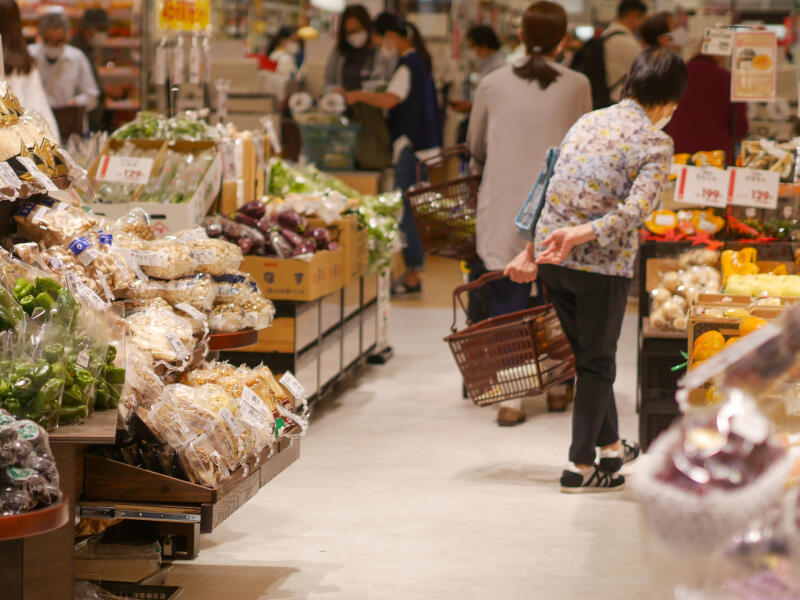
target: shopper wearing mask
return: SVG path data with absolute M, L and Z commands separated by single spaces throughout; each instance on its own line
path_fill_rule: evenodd
M 371 92 L 363 90 L 350 91 L 344 94 L 349 105 L 361 102 L 390 111 L 388 120 L 393 146 L 393 160 L 395 167 L 395 187 L 405 191 L 416 183 L 418 162 L 422 158 L 435 155 L 439 152 L 442 144 L 442 123 L 436 87 L 432 77 L 431 57 L 418 30 L 415 26 L 392 14 L 384 12 L 376 18 L 374 28 L 386 51 L 399 57 L 398 65 L 385 92 Z M 406 240 L 404 255 L 407 270 L 404 278 L 393 286 L 393 293 L 399 295 L 421 293 L 420 272 L 424 264 L 424 250 L 408 204 L 404 197 L 405 208 L 400 226 Z
M 492 72 L 506 65 L 506 60 L 501 48 L 500 40 L 492 28 L 486 25 L 476 25 L 469 29 L 465 37 L 467 48 L 467 57 L 471 65 L 477 67 L 475 84 Z M 451 107 L 459 113 L 469 113 L 473 102 L 469 100 L 451 101 Z M 459 139 L 460 143 L 465 140 Z
M 90 131 L 99 131 L 109 129 L 105 119 L 105 98 L 102 86 L 96 68 L 108 39 L 109 20 L 107 12 L 102 9 L 86 9 L 79 23 L 77 32 L 70 41 L 71 45 L 81 50 L 86 56 L 89 62 L 96 85 L 100 93 L 98 100 L 98 106 L 88 114 Z
M 678 49 L 674 43 L 671 35 L 677 26 L 677 18 L 671 13 L 664 11 L 652 15 L 645 20 L 640 29 L 640 33 L 642 40 L 646 47 L 657 47 L 670 48 L 674 50 Z
M 362 5 L 355 4 L 347 7 L 342 15 L 336 45 L 328 60 L 325 71 L 325 83 L 328 88 L 341 88 L 347 91 L 362 89 L 366 81 L 388 82 L 395 68 L 395 63 L 389 55 L 378 51 L 371 43 L 370 36 L 371 20 L 367 11 Z
M 529 6 L 523 14 L 521 36 L 528 55 L 514 65 L 498 69 L 483 79 L 477 88 L 468 135 L 472 171 L 482 173 L 477 209 L 477 251 L 487 270 L 501 270 L 526 247 L 513 224 L 521 202 L 528 194 L 550 147 L 558 146 L 570 128 L 582 115 L 591 110 L 591 87 L 585 76 L 556 63 L 555 58 L 563 48 L 567 33 L 567 14 L 561 5 L 542 0 Z M 504 279 L 489 284 L 491 318 L 527 309 L 531 294 L 531 282 L 517 283 Z M 498 413 L 498 424 L 505 426 L 514 425 L 526 419 L 519 400 L 503 403 Z
M 286 76 L 290 78 L 294 78 L 298 71 L 298 67 L 296 57 L 300 50 L 300 45 L 296 27 L 282 26 L 270 42 L 266 51 L 266 55 L 277 64 L 276 69 L 276 73 Z
M 606 80 L 612 101 L 617 102 L 620 98 L 620 94 L 625 76 L 628 72 L 634 60 L 643 47 L 636 37 L 645 18 L 647 7 L 641 0 L 622 0 L 618 6 L 616 21 L 609 26 L 602 34 L 605 62 Z
M 58 126 L 52 112 L 38 71 L 34 61 L 29 52 L 23 36 L 19 7 L 14 0 L 0 0 L 0 37 L 2 41 L 3 62 L 6 82 L 24 107 L 37 113 L 44 121 L 53 136 L 54 140 L 60 143 L 60 138 Z
M 565 136 L 547 193 L 546 203 L 536 229 L 535 240 L 507 266 L 506 272 L 514 282 L 525 283 L 540 277 L 575 353 L 577 377 L 569 463 L 560 480 L 563 492 L 609 491 L 622 489 L 625 478 L 617 473 L 623 465 L 639 457 L 639 445 L 620 439 L 614 392 L 616 351 L 638 248 L 638 233 L 645 219 L 657 208 L 661 187 L 668 178 L 673 152 L 672 139 L 661 130 L 675 110 L 687 84 L 687 67 L 677 54 L 664 48 L 649 48 L 636 57 L 622 91 L 622 102 L 582 117 Z
M 29 50 L 36 63 L 50 104 L 53 109 L 68 107 L 81 107 L 88 111 L 97 106 L 100 93 L 87 58 L 80 50 L 67 44 L 67 39 L 70 29 L 70 22 L 62 11 L 43 14 L 39 23 L 39 37 L 41 41 L 30 46 Z M 88 131 L 88 124 L 84 118 L 84 132 Z

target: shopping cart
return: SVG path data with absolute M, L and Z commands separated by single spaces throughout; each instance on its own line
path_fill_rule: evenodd
M 480 181 L 480 175 L 464 175 L 452 180 L 436 183 L 422 182 L 422 172 L 424 167 L 430 169 L 444 165 L 448 158 L 463 154 L 466 150 L 464 144 L 443 150 L 440 155 L 419 162 L 417 173 L 418 184 L 405 193 L 424 248 L 429 254 L 471 262 L 477 259 L 475 240 L 477 195 Z
M 504 277 L 503 272 L 495 271 L 484 275 L 475 281 L 456 287 L 453 293 L 453 315 L 452 334 L 445 338 L 462 374 L 468 397 L 476 404 L 482 406 L 542 393 L 549 388 L 572 379 L 575 374 L 575 359 L 552 303 L 472 324 L 467 319 L 467 327 L 458 332 L 457 323 L 458 304 L 467 313 L 462 294 Z

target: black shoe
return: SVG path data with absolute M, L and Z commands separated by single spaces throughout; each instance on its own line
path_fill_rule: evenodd
M 405 281 L 401 280 L 392 284 L 391 295 L 393 297 L 399 297 L 420 294 L 422 289 L 421 281 L 415 286 L 409 286 Z
M 560 481 L 561 489 L 562 493 L 596 493 L 618 491 L 623 490 L 625 483 L 625 479 L 622 475 L 615 476 L 599 470 L 598 465 L 594 465 L 584 473 L 572 470 L 565 469 L 562 474 Z
M 633 462 L 640 457 L 640 447 L 637 443 L 628 441 L 623 439 L 621 442 L 621 447 L 616 457 L 613 452 L 605 450 L 600 451 L 599 469 L 607 473 L 616 473 L 625 465 Z

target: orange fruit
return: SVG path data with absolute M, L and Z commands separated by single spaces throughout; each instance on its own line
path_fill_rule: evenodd
M 739 334 L 741 338 L 759 329 L 767 324 L 767 321 L 763 318 L 751 316 L 741 320 L 739 327 Z
M 699 360 L 693 361 L 689 370 L 693 370 L 697 368 L 705 362 L 705 358 L 704 360 Z
M 740 337 L 736 336 L 735 336 L 728 339 L 725 344 L 725 348 L 732 345 L 741 339 Z
M 694 342 L 692 353 L 692 361 L 705 360 L 716 354 L 724 347 L 725 343 L 724 336 L 718 331 L 709 331 L 699 336 Z

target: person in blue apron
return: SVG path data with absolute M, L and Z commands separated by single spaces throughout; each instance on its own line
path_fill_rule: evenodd
M 377 17 L 374 23 L 374 29 L 386 54 L 398 56 L 397 66 L 385 92 L 372 92 L 364 90 L 348 91 L 345 96 L 349 105 L 361 102 L 388 110 L 388 122 L 393 144 L 393 159 L 395 175 L 395 186 L 404 192 L 417 182 L 417 168 L 419 161 L 439 153 L 442 145 L 442 120 L 436 87 L 432 75 L 431 57 L 419 32 L 415 26 L 390 13 L 384 12 Z M 395 283 L 392 290 L 394 295 L 420 294 L 422 288 L 420 274 L 424 265 L 424 250 L 408 204 L 404 197 L 404 212 L 400 227 L 406 239 L 404 253 L 406 272 L 403 278 Z

